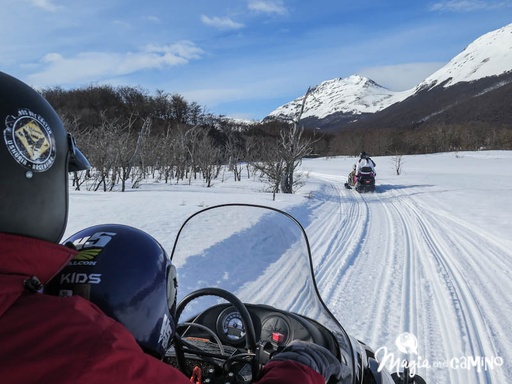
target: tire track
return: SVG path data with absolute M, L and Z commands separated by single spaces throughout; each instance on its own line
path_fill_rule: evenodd
M 340 187 L 340 181 L 336 178 L 317 175 L 328 187 L 322 191 L 323 207 L 314 211 L 320 214 L 306 230 L 310 238 L 317 282 L 323 298 L 335 316 L 343 323 L 344 314 L 346 310 L 346 291 L 343 282 L 353 280 L 350 276 L 361 250 L 361 246 L 368 232 L 368 209 L 359 196 L 349 193 L 343 193 Z
M 429 359 L 434 360 L 443 360 L 464 357 L 473 357 L 498 356 L 503 349 L 496 346 L 488 323 L 481 308 L 479 295 L 475 293 L 465 276 L 465 267 L 458 262 L 457 253 L 468 239 L 467 233 L 459 238 L 454 232 L 454 227 L 441 222 L 440 218 L 421 208 L 408 196 L 401 196 L 394 191 L 394 205 L 400 215 L 411 226 L 410 231 L 416 233 L 417 248 L 422 251 L 421 264 L 415 268 L 423 273 L 417 276 L 427 282 L 433 299 L 432 308 L 434 316 L 430 315 L 430 320 L 435 319 L 441 337 L 434 337 L 433 324 L 427 324 L 424 319 L 419 321 L 418 327 L 424 327 L 422 340 L 428 345 Z M 439 383 L 440 375 L 445 376 L 445 382 L 455 383 L 460 382 L 482 383 L 505 382 L 503 370 L 485 370 L 478 366 L 473 369 L 459 370 L 455 372 L 451 370 L 436 371 L 435 381 Z M 482 244 L 472 240 L 469 249 L 474 253 L 476 249 L 487 250 Z M 404 288 L 419 289 L 411 285 L 404 285 Z M 415 308 L 421 308 L 421 301 L 417 301 Z M 442 349 L 434 343 L 442 341 Z M 435 372 L 431 370 L 426 373 L 430 376 Z M 458 229 L 455 233 L 462 235 Z M 466 227 L 462 232 L 468 232 Z M 474 276 L 477 272 L 468 274 Z
M 397 245 L 404 234 L 404 226 L 397 224 L 388 206 L 381 203 L 379 196 L 370 195 L 362 197 L 368 201 L 372 211 L 373 220 L 370 228 L 372 240 L 369 244 L 368 255 L 373 256 L 368 258 L 360 267 L 362 274 L 376 267 L 379 272 L 371 287 L 371 300 L 366 302 L 368 306 L 367 315 L 374 320 L 361 329 L 363 334 L 375 348 L 386 345 L 389 340 L 393 340 L 398 335 L 397 331 L 400 327 L 400 322 L 402 311 L 400 292 L 403 292 L 404 281 L 400 267 L 403 262 L 401 258 L 402 252 L 398 250 Z M 375 238 L 377 238 L 379 246 L 375 248 Z
M 470 266 L 475 259 L 472 255 L 477 249 L 489 255 L 489 249 L 493 247 L 479 234 L 469 231 L 467 227 L 462 228 L 452 222 L 441 224 L 441 219 L 426 210 L 422 210 L 411 200 L 404 202 L 410 211 L 417 217 L 420 229 L 424 237 L 432 258 L 427 260 L 432 265 L 426 269 L 429 273 L 428 279 L 433 281 L 437 278 L 439 282 L 437 288 L 439 294 L 442 288 L 449 291 L 449 296 L 444 297 L 444 301 L 452 301 L 444 307 L 444 311 L 451 304 L 456 320 L 457 328 L 450 324 L 445 324 L 443 335 L 445 349 L 451 348 L 452 357 L 464 356 L 481 357 L 490 357 L 499 356 L 508 351 L 499 340 L 494 340 L 493 335 L 498 334 L 506 334 L 504 329 L 498 324 L 489 324 L 489 318 L 484 313 L 495 311 L 501 305 L 489 305 L 489 300 L 494 297 L 489 293 L 482 295 L 481 288 L 487 290 L 496 276 L 491 276 L 487 274 L 486 283 L 478 285 L 480 290 L 476 291 L 474 282 L 470 282 L 468 277 L 478 276 L 481 272 L 484 276 L 487 269 L 481 263 L 477 263 L 476 268 Z M 506 381 L 503 371 L 480 370 L 476 366 L 474 370 L 468 370 L 467 375 L 469 382 L 489 383 Z M 503 297 L 505 307 L 511 308 L 509 297 Z M 442 319 L 446 323 L 446 314 L 442 312 L 443 308 L 438 308 L 438 313 L 443 314 Z M 469 256 L 464 263 L 457 254 Z M 453 344 L 460 344 L 460 349 L 454 349 Z
M 453 325 L 450 314 L 446 309 L 453 301 L 445 302 L 446 292 L 443 284 L 439 283 L 437 271 L 434 276 L 429 272 L 432 268 L 424 261 L 430 257 L 431 251 L 429 245 L 431 237 L 421 224 L 421 215 L 416 211 L 411 209 L 408 203 L 409 196 L 405 196 L 395 191 L 388 194 L 385 203 L 393 220 L 400 224 L 404 238 L 403 245 L 397 244 L 397 251 L 403 253 L 403 278 L 401 311 L 402 315 L 400 325 L 399 332 L 411 332 L 419 339 L 418 356 L 407 356 L 413 361 L 422 357 L 430 361 L 444 361 L 449 356 L 454 356 L 457 350 L 456 344 L 445 340 L 451 340 Z M 457 383 L 457 375 L 448 370 L 436 371 L 432 369 L 424 369 L 419 372 L 428 382 L 445 383 Z M 437 345 L 440 341 L 444 341 L 443 346 Z
M 326 184 L 317 204 L 316 217 L 307 229 L 311 242 L 320 292 L 330 309 L 350 334 L 375 348 L 386 345 L 393 349 L 395 339 L 401 332 L 412 332 L 418 339 L 418 358 L 440 366 L 420 369 L 419 373 L 429 382 L 444 383 L 488 383 L 507 382 L 512 375 L 510 366 L 489 370 L 476 366 L 456 369 L 448 366 L 450 359 L 500 356 L 505 362 L 512 354 L 512 346 L 495 335 L 511 334 L 512 330 L 499 323 L 500 315 L 512 316 L 512 297 L 495 297 L 501 280 L 503 286 L 508 286 L 512 268 L 512 252 L 494 244 L 492 236 L 487 237 L 475 231 L 470 224 L 424 204 L 414 187 L 406 189 L 389 189 L 381 193 L 361 194 L 344 189 L 338 178 L 322 175 L 321 179 Z
M 334 221 L 332 217 L 333 208 L 327 206 L 322 209 L 327 216 L 314 221 L 308 232 L 314 234 L 311 238 L 313 254 L 316 259 L 321 255 L 321 262 L 315 267 L 320 289 L 323 297 L 333 312 L 352 335 L 371 345 L 377 345 L 376 342 L 382 340 L 382 329 L 385 336 L 397 337 L 392 331 L 386 332 L 396 327 L 385 327 L 375 322 L 374 318 L 381 319 L 387 324 L 396 323 L 396 314 L 387 309 L 395 307 L 394 296 L 387 292 L 395 292 L 401 283 L 393 277 L 399 272 L 394 266 L 394 239 L 388 239 L 388 227 L 392 224 L 387 215 L 382 215 L 380 211 L 381 206 L 364 195 L 340 188 L 335 184 L 330 187 L 331 193 L 337 193 L 340 207 L 338 211 L 340 216 Z M 376 234 L 382 241 L 382 248 L 377 250 L 368 245 L 368 239 Z M 345 322 L 348 313 L 360 313 L 359 320 L 355 325 Z M 379 217 L 384 217 L 386 221 L 383 225 Z M 323 179 L 332 183 L 332 179 Z M 379 253 L 374 256 L 370 253 Z
M 365 225 L 358 224 L 357 218 L 365 217 L 359 222 L 366 223 L 367 211 L 356 204 L 344 202 L 341 198 L 341 193 L 338 183 L 333 183 L 331 179 L 322 178 L 328 182 L 329 189 L 328 193 L 329 197 L 322 208 L 314 211 L 324 213 L 323 217 L 319 217 L 308 227 L 307 232 L 311 233 L 310 237 L 317 278 L 325 299 L 329 299 L 336 285 L 332 283 L 337 281 L 339 276 L 344 275 L 353 263 L 357 254 L 358 239 L 364 236 L 367 230 Z M 331 259 L 336 256 L 336 263 Z M 338 213 L 333 215 L 333 211 Z
M 445 364 L 452 358 L 487 356 L 511 356 L 511 347 L 504 341 L 496 340 L 495 335 L 511 334 L 509 330 L 495 323 L 499 299 L 482 300 L 491 293 L 493 284 L 487 283 L 498 267 L 510 272 L 512 262 L 499 259 L 505 253 L 512 261 L 512 254 L 469 230 L 469 226 L 435 212 L 415 198 L 415 189 L 391 190 L 374 194 L 360 194 L 340 188 L 333 178 L 322 177 L 329 187 L 323 192 L 329 196 L 316 213 L 322 212 L 306 230 L 313 234 L 311 241 L 319 287 L 326 303 L 350 334 L 375 348 L 386 345 L 392 346 L 395 339 L 401 332 L 411 332 L 417 336 L 419 344 L 419 358 L 438 364 Z M 467 369 L 451 369 L 445 365 L 418 370 L 427 382 L 446 383 L 480 383 L 505 382 L 511 368 L 484 371 L 478 367 Z M 461 261 L 457 254 L 471 255 L 475 250 L 492 255 L 488 258 L 496 263 L 496 268 L 488 272 L 483 260 L 472 256 Z M 484 281 L 472 281 L 479 269 L 483 270 Z M 506 298 L 503 303 L 512 309 L 512 299 Z M 500 279 L 511 278 L 505 272 L 501 272 Z M 469 267 L 471 271 L 469 280 L 464 273 Z

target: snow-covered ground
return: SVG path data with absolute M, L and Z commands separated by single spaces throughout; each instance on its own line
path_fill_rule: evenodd
M 227 202 L 257 203 L 300 213 L 299 217 L 308 218 L 306 228 L 312 248 L 318 285 L 325 302 L 347 331 L 373 348 L 399 353 L 395 344 L 397 337 L 406 332 L 414 334 L 418 340 L 417 353 L 409 357 L 429 383 L 512 383 L 512 297 L 510 293 L 512 272 L 512 151 L 482 151 L 410 156 L 403 156 L 402 175 L 396 175 L 392 157 L 377 157 L 377 192 L 361 195 L 342 186 L 355 158 L 307 159 L 301 168 L 309 175 L 305 186 L 293 195 L 277 195 L 275 202 L 270 194 L 262 192 L 264 185 L 250 178 L 234 183 L 226 173 L 225 182 L 216 182 L 212 188 L 205 188 L 200 181 L 189 185 L 143 184 L 141 188 L 123 193 L 70 192 L 69 222 L 65 237 L 90 225 L 111 222 L 131 225 L 149 232 L 170 252 L 180 225 L 188 216 L 204 207 Z

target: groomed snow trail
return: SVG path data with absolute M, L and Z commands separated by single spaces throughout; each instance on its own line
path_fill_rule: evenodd
M 499 241 L 499 237 L 485 231 L 479 226 L 460 218 L 456 211 L 444 210 L 432 203 L 424 185 L 380 185 L 375 193 L 361 194 L 344 188 L 342 176 L 314 173 L 310 177 L 321 185 L 315 196 L 314 219 L 306 230 L 310 239 L 320 291 L 327 305 L 350 334 L 376 349 L 384 347 L 398 359 L 407 358 L 418 365 L 417 371 L 430 383 L 507 383 L 512 379 L 511 359 L 512 349 L 509 337 L 512 333 L 512 297 L 503 288 L 509 286 L 512 268 L 512 252 Z M 395 344 L 396 337 L 405 332 L 413 333 L 418 341 L 417 354 L 402 355 Z
M 392 157 L 377 157 L 377 193 L 360 194 L 342 185 L 355 159 L 342 157 L 304 160 L 302 167 L 310 175 L 303 188 L 294 195 L 278 195 L 275 202 L 270 194 L 261 192 L 261 183 L 254 180 L 219 182 L 212 189 L 199 185 L 170 185 L 149 182 L 140 189 L 122 193 L 70 192 L 70 218 L 65 237 L 87 226 L 108 222 L 133 225 L 152 234 L 170 252 L 180 225 L 191 214 L 205 207 L 223 203 L 244 202 L 274 206 L 294 214 L 305 227 L 312 249 L 319 288 L 326 303 L 349 333 L 377 350 L 385 348 L 397 358 L 406 358 L 420 365 L 419 372 L 430 383 L 512 383 L 512 242 L 512 151 L 483 151 L 409 156 L 403 157 L 404 171 L 399 177 L 394 173 Z M 405 331 L 418 337 L 417 354 L 400 354 L 395 341 Z M 293 278 L 293 274 L 284 274 L 277 279 Z

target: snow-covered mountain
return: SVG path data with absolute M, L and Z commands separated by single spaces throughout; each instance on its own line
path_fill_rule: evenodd
M 469 82 L 492 76 L 498 76 L 508 72 L 512 71 L 512 23 L 502 28 L 485 34 L 477 39 L 469 45 L 459 54 L 443 67 L 427 78 L 415 88 L 415 92 L 428 88 L 443 84 L 444 87 L 452 86 L 460 82 Z
M 424 94 L 440 87 L 444 89 L 457 85 L 457 91 L 450 94 L 453 104 L 457 104 L 458 93 L 463 94 L 467 97 L 468 91 L 476 96 L 509 84 L 511 80 L 512 70 L 512 23 L 502 28 L 483 35 L 470 44 L 458 55 L 441 68 L 412 89 L 401 92 L 394 92 L 379 85 L 370 79 L 357 75 L 325 81 L 312 88 L 311 92 L 306 101 L 304 111 L 301 117 L 303 122 L 307 126 L 331 129 L 340 127 L 383 111 L 389 107 L 405 101 L 421 93 L 422 102 L 433 106 L 429 113 L 435 114 L 446 109 L 446 105 L 434 106 L 435 100 L 440 96 L 438 92 L 431 92 L 432 101 Z M 303 102 L 304 94 L 296 99 L 278 108 L 269 114 L 267 118 L 277 118 L 292 119 L 297 117 Z M 472 86 L 470 91 L 464 88 L 464 84 L 472 84 L 486 78 L 481 87 Z
M 402 92 L 394 92 L 379 85 L 370 79 L 357 75 L 353 75 L 346 78 L 337 78 L 323 82 L 312 88 L 308 96 L 302 116 L 304 118 L 313 116 L 319 119 L 324 118 L 334 113 L 344 113 L 356 115 L 364 113 L 372 113 L 377 112 L 395 103 L 403 100 L 412 94 L 413 90 Z M 304 95 L 278 108 L 269 115 L 271 117 L 284 118 L 288 118 L 295 115 L 300 109 L 303 103 Z

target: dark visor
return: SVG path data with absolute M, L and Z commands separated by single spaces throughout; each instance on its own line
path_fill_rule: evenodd
M 87 159 L 84 155 L 76 146 L 74 137 L 68 132 L 68 142 L 70 154 L 68 164 L 68 172 L 73 172 L 85 170 L 90 169 L 91 165 Z

